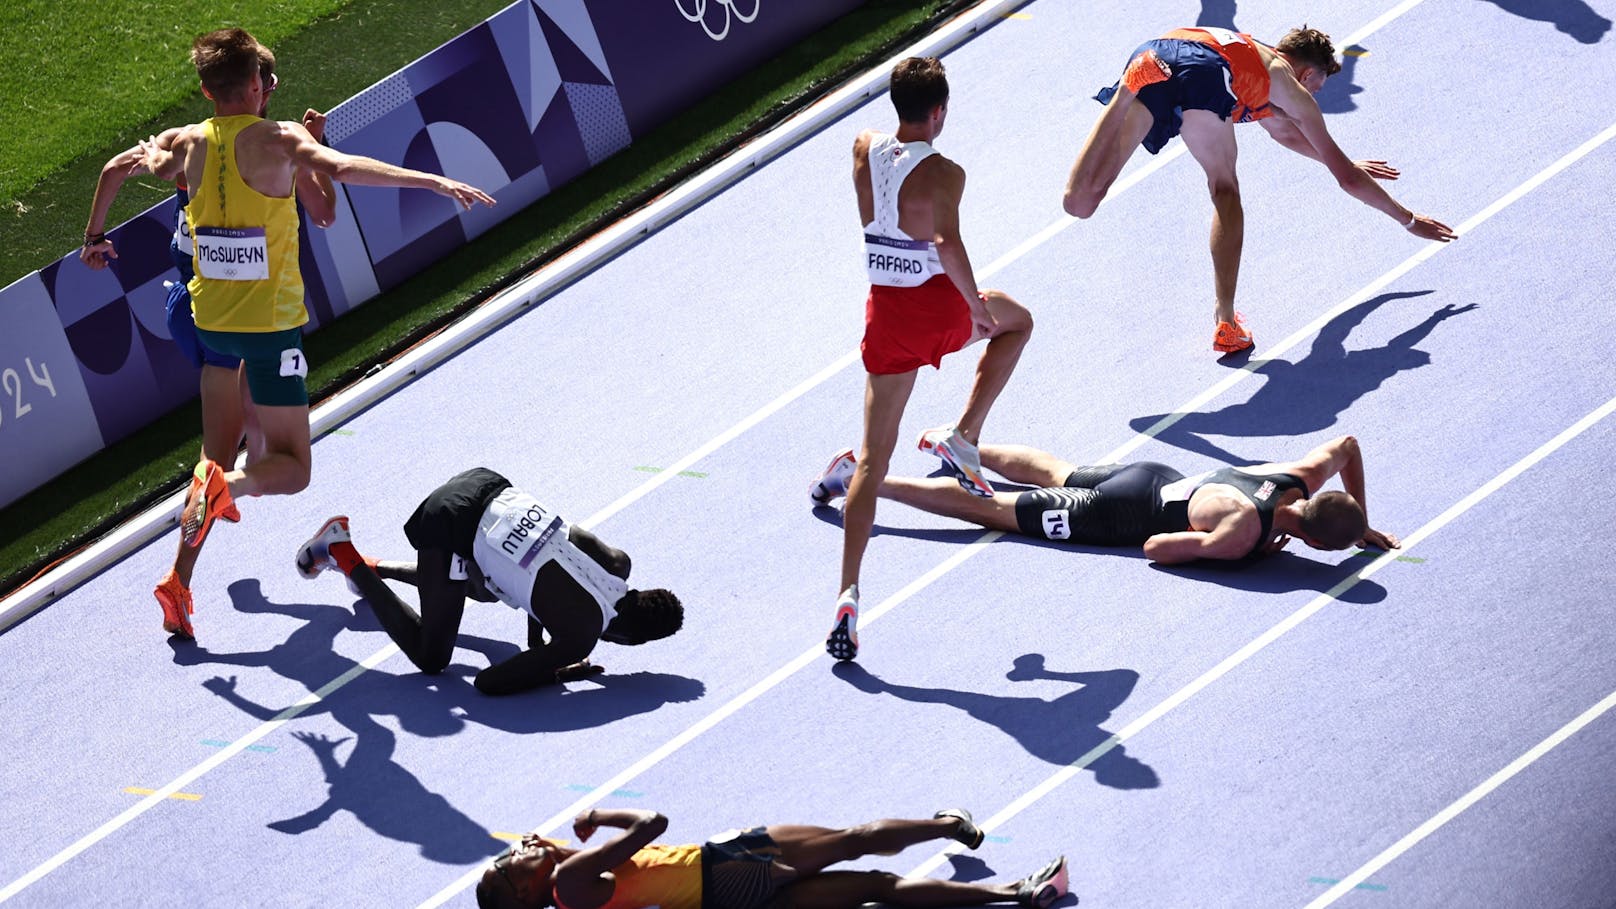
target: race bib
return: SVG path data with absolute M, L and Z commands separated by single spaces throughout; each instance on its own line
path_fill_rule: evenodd
M 530 496 L 520 495 L 483 534 L 486 548 L 523 571 L 528 570 L 543 547 L 563 525 L 561 518 L 547 511 L 544 506 Z
M 1052 540 L 1064 540 L 1070 538 L 1071 530 L 1068 518 L 1068 512 L 1064 509 L 1048 509 L 1042 513 L 1042 523 L 1046 537 Z
M 469 573 L 466 560 L 462 557 L 458 555 L 451 555 L 448 577 L 450 581 L 463 581 L 469 579 Z
M 178 216 L 176 226 L 173 236 L 173 242 L 176 249 L 182 254 L 191 255 L 194 249 L 188 221 L 182 208 Z
M 308 370 L 306 359 L 301 349 L 291 348 L 282 351 L 279 375 L 283 377 L 291 377 L 306 378 Z
M 194 234 L 195 254 L 198 275 L 208 279 L 238 281 L 267 280 L 269 276 L 266 234 L 264 228 L 226 228 L 198 227 Z
M 1224 28 L 1208 26 L 1198 26 L 1198 28 L 1214 37 L 1220 45 L 1244 44 L 1245 40 L 1240 34 Z
M 870 282 L 875 285 L 894 287 L 912 287 L 921 285 L 932 276 L 930 261 L 932 255 L 931 244 L 925 241 L 906 240 L 866 234 L 865 239 L 866 266 Z

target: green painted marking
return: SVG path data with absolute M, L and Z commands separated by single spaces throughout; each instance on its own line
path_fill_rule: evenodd
M 1383 553 L 1376 551 L 1359 550 L 1352 553 L 1349 558 L 1377 558 Z M 1420 557 L 1402 556 L 1395 556 L 1396 561 L 1418 564 L 1426 563 L 1426 559 Z
M 651 466 L 635 466 L 634 470 L 642 472 L 659 473 L 665 468 Z M 691 471 L 680 471 L 678 475 L 695 478 L 705 478 L 709 475 L 707 473 Z
M 1367 883 L 1360 883 L 1353 889 L 1376 891 L 1385 891 L 1389 889 L 1387 886 L 1383 885 Z M 1307 881 L 1310 883 L 1328 885 L 1334 885 L 1339 883 L 1340 879 L 1335 879 L 1323 877 L 1312 877 Z
M 332 434 L 346 436 L 353 436 L 357 434 L 354 431 L 345 429 L 334 429 L 329 432 Z
M 1002 844 L 1011 842 L 1011 837 L 1007 836 L 994 835 L 990 834 L 984 834 L 984 841 Z

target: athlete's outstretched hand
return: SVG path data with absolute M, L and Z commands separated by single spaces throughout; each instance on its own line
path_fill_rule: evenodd
M 1381 532 L 1370 528 L 1365 534 L 1361 541 L 1362 545 L 1383 550 L 1388 550 L 1400 548 L 1400 540 L 1394 535 Z
M 1406 228 L 1410 232 L 1424 239 L 1445 242 L 1451 241 L 1457 237 L 1453 230 L 1445 224 L 1430 217 L 1416 213 L 1414 223 Z
M 479 189 L 462 182 L 444 177 L 440 177 L 434 191 L 455 200 L 467 209 L 472 208 L 474 204 L 479 202 L 490 207 L 496 204 L 495 199 Z
M 1371 177 L 1377 179 L 1389 181 L 1399 179 L 1400 171 L 1383 160 L 1360 160 L 1354 162 L 1355 166 Z

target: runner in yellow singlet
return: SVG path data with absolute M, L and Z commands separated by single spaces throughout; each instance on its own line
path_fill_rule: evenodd
M 239 520 L 234 499 L 244 495 L 289 495 L 306 487 L 311 472 L 306 371 L 300 328 L 307 320 L 297 256 L 298 244 L 294 189 L 301 171 L 348 183 L 429 189 L 467 206 L 495 202 L 488 194 L 459 181 L 336 151 L 318 143 L 302 123 L 261 119 L 265 87 L 259 69 L 261 44 L 245 30 L 229 27 L 197 37 L 190 52 L 205 96 L 214 103 L 214 117 L 184 129 L 165 147 L 154 141 L 143 142 L 141 164 L 162 180 L 182 179 L 191 191 L 186 213 L 193 240 L 195 276 L 190 285 L 198 337 L 208 349 L 241 359 L 264 438 L 265 455 L 240 471 L 205 457 L 196 467 L 181 519 L 181 542 L 174 566 L 155 588 L 167 632 L 192 637 L 191 569 L 215 519 Z M 225 401 L 204 410 L 204 425 L 226 424 L 239 434 L 241 403 Z

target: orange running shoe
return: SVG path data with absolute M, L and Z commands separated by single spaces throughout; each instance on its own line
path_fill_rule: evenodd
M 201 546 L 214 521 L 219 518 L 232 522 L 238 522 L 241 516 L 234 504 L 220 464 L 205 458 L 196 467 L 191 480 L 190 489 L 181 521 L 182 539 L 184 545 L 194 548 Z
M 171 568 L 154 590 L 154 595 L 161 607 L 164 615 L 163 628 L 168 633 L 194 640 L 194 631 L 188 616 L 194 613 L 191 593 L 187 587 L 181 583 L 175 571 Z
M 1216 329 L 1213 346 L 1214 350 L 1225 353 L 1239 352 L 1254 347 L 1254 338 L 1242 319 L 1244 314 L 1236 313 L 1234 323 L 1220 321 Z

